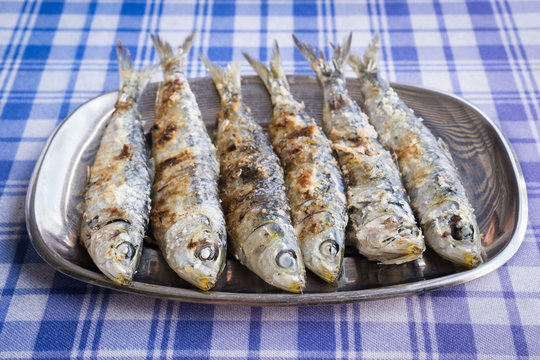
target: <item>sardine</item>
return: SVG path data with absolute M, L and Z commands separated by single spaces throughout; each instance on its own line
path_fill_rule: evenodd
M 147 70 L 141 73 L 134 73 L 129 53 L 118 40 L 117 51 L 119 65 L 120 87 L 114 111 L 108 121 L 92 166 L 90 167 L 88 183 L 84 195 L 85 202 L 81 225 L 81 240 L 96 265 L 105 275 L 118 284 L 127 285 L 131 282 L 140 260 L 144 235 L 149 220 L 152 173 L 136 102 L 152 74 L 153 70 Z
M 441 256 L 453 262 L 470 267 L 478 266 L 482 261 L 482 252 L 480 235 L 472 207 L 467 199 L 466 192 L 447 146 L 441 139 L 437 139 L 415 114 L 402 101 L 386 81 L 379 76 L 377 59 L 379 47 L 379 41 L 376 35 L 361 61 L 355 54 L 351 56 L 349 63 L 360 78 L 365 106 L 375 127 L 380 135 L 381 142 L 396 153 L 405 186 L 412 201 L 412 206 L 418 217 L 429 246 Z
M 285 182 L 291 210 L 291 215 L 306 267 L 326 281 L 331 283 L 335 281 L 340 273 L 343 260 L 345 229 L 347 222 L 347 208 L 342 175 L 332 152 L 331 144 L 319 128 L 315 120 L 304 111 L 304 105 L 295 100 L 290 91 L 288 82 L 283 70 L 278 45 L 274 42 L 274 51 L 269 70 L 265 65 L 246 54 L 244 55 L 261 78 L 271 96 L 273 107 L 273 118 L 268 130 L 271 142 L 283 165 L 285 172 Z
M 217 88 L 221 101 L 221 108 L 217 116 L 218 121 L 216 140 L 220 163 L 220 191 L 229 237 L 229 245 L 234 255 L 241 263 L 271 285 L 292 292 L 300 293 L 305 286 L 305 271 L 299 246 L 291 223 L 289 206 L 286 197 L 283 173 L 279 159 L 273 150 L 261 127 L 255 120 L 249 108 L 244 105 L 241 92 L 240 62 L 230 63 L 224 70 L 211 63 L 206 57 L 200 56 Z
M 156 36 L 151 36 L 161 62 L 164 78 L 157 95 L 155 109 L 155 122 L 152 128 L 152 157 L 156 165 L 155 178 L 152 190 L 153 208 L 151 215 L 151 226 L 152 232 L 168 264 L 180 277 L 203 290 L 208 290 L 214 286 L 225 265 L 226 253 L 226 233 L 225 222 L 219 199 L 218 187 L 219 165 L 214 147 L 207 132 L 195 97 L 191 90 L 185 74 L 186 62 L 195 32 L 193 32 L 178 49 L 173 51 L 170 45 Z
M 334 45 L 333 69 L 326 61 L 322 51 L 318 58 L 314 49 L 309 45 L 301 42 L 293 35 L 297 46 L 316 72 L 324 92 L 323 127 L 337 154 L 347 187 L 347 198 L 349 209 L 349 224 L 347 232 L 348 239 L 353 241 L 359 252 L 371 260 L 376 260 L 383 264 L 397 264 L 414 260 L 421 256 L 425 248 L 422 234 L 417 225 L 404 188 L 401 179 L 399 171 L 391 155 L 380 143 L 375 129 L 369 124 L 367 116 L 361 110 L 357 103 L 350 97 L 346 88 L 343 67 L 347 61 L 351 40 L 351 34 L 346 38 L 343 47 Z

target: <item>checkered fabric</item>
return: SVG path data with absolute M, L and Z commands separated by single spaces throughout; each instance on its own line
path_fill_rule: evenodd
M 2 1 L 0 8 L 0 358 L 239 358 L 496 359 L 540 359 L 540 105 L 540 2 L 500 0 L 485 1 L 443 0 L 393 1 L 277 1 L 237 0 L 188 2 L 178 0 L 138 1 L 96 0 L 52 1 Z M 342 305 L 287 308 L 201 305 L 126 294 L 89 285 L 62 275 L 44 262 L 33 249 L 25 229 L 24 203 L 29 177 L 43 146 L 56 125 L 82 102 L 119 86 L 114 42 L 119 38 L 128 46 L 138 67 L 156 59 L 149 34 L 156 33 L 177 44 L 193 29 L 198 30 L 188 68 L 189 77 L 207 76 L 197 55 L 202 52 L 221 64 L 240 58 L 242 50 L 267 61 L 274 39 L 280 43 L 287 73 L 313 73 L 291 41 L 291 33 L 329 52 L 329 41 L 339 41 L 352 29 L 354 52 L 361 53 L 374 32 L 382 34 L 382 70 L 389 80 L 436 88 L 462 96 L 479 107 L 500 125 L 518 155 L 527 183 L 530 209 L 528 230 L 520 250 L 507 264 L 489 275 L 462 285 L 421 295 Z M 243 61 L 243 74 L 254 73 Z

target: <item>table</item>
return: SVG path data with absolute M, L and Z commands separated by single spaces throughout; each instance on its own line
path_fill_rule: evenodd
M 540 102 L 540 1 L 377 1 L 232 1 L 101 1 L 79 0 L 70 2 L 2 1 L 0 10 L 0 230 L 0 358 L 233 358 L 504 359 L 540 359 Z M 529 223 L 524 242 L 515 256 L 497 271 L 466 284 L 421 295 L 340 305 L 278 308 L 196 304 L 132 295 L 89 285 L 62 275 L 44 262 L 32 248 L 25 227 L 24 206 L 27 184 L 36 161 L 54 127 L 82 102 L 119 86 L 114 45 L 118 38 L 131 50 L 137 68 L 156 59 L 149 35 L 156 32 L 178 45 L 193 28 L 198 30 L 188 68 L 188 77 L 207 76 L 197 54 L 204 53 L 220 64 L 240 58 L 242 50 L 267 61 L 273 40 L 280 42 L 286 73 L 312 73 L 310 68 L 292 44 L 291 33 L 329 52 L 329 42 L 340 42 L 349 31 L 353 31 L 353 51 L 361 54 L 373 33 L 380 32 L 383 50 L 382 72 L 392 81 L 435 88 L 462 96 L 477 106 L 499 125 L 517 152 L 527 184 L 529 200 Z M 245 61 L 242 73 L 254 74 Z

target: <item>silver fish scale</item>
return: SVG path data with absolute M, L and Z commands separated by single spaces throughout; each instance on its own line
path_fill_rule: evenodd
M 281 159 L 287 173 L 286 180 L 289 184 L 287 188 L 290 194 L 289 199 L 291 205 L 293 221 L 299 223 L 313 213 L 300 206 L 315 197 L 324 200 L 324 205 L 318 210 L 325 209 L 331 211 L 335 216 L 338 223 L 346 223 L 346 217 L 343 180 L 335 159 L 332 154 L 331 147 L 328 140 L 319 132 L 318 127 L 314 120 L 305 113 L 295 101 L 291 99 L 291 104 L 277 104 L 274 109 L 274 115 L 277 125 L 270 124 L 269 129 L 269 135 Z M 300 173 L 304 170 L 315 170 L 313 177 L 307 176 L 314 187 L 312 191 L 307 190 L 308 184 L 304 186 L 297 184 L 303 180 L 292 178 L 293 173 L 286 170 L 290 169 Z M 286 124 L 282 125 L 278 123 L 280 119 L 289 116 L 294 119 L 293 129 Z M 302 135 L 295 134 L 295 125 L 301 127 L 301 131 L 313 129 L 313 133 Z M 308 192 L 314 194 L 309 196 Z
M 221 162 L 228 165 L 222 168 L 221 182 L 222 186 L 221 191 L 224 209 L 229 218 L 234 218 L 250 227 L 257 226 L 253 224 L 263 223 L 269 220 L 288 222 L 289 205 L 285 196 L 283 174 L 279 161 L 261 127 L 252 119 L 252 115 L 241 109 L 235 114 L 238 118 L 230 122 L 230 127 L 222 126 L 218 131 L 217 144 Z M 241 237 L 243 232 L 240 227 L 233 227 L 229 232 L 233 234 L 233 238 Z M 233 199 L 228 195 L 242 193 L 241 197 Z M 253 214 L 251 218 L 245 218 L 249 214 Z
M 184 75 L 176 67 L 172 66 L 165 69 L 165 80 L 158 92 L 156 103 L 156 119 L 152 131 L 152 155 L 156 165 L 156 177 L 153 188 L 153 208 L 151 218 L 152 231 L 169 265 L 180 277 L 204 290 L 210 289 L 215 283 L 225 264 L 226 248 L 226 236 L 225 223 L 220 204 L 217 186 L 219 165 L 217 161 L 214 147 L 208 135 L 194 96 Z
M 154 144 L 159 144 L 164 135 L 167 125 L 172 123 L 176 123 L 174 131 L 174 142 L 158 149 L 159 145 L 154 147 L 153 157 L 156 161 L 157 177 L 156 202 L 161 198 L 158 194 L 171 186 L 175 187 L 181 184 L 187 186 L 187 190 L 174 199 L 179 203 L 174 208 L 178 216 L 188 209 L 190 205 L 210 202 L 209 207 L 213 203 L 219 207 L 218 194 L 216 185 L 218 177 L 218 165 L 214 151 L 214 147 L 211 141 L 199 116 L 192 114 L 197 111 L 194 96 L 190 96 L 187 91 L 179 92 L 179 103 L 174 105 L 170 112 L 187 115 L 180 115 L 175 119 L 173 114 L 157 120 L 152 132 Z M 187 86 L 187 81 L 181 85 Z
M 151 176 L 145 142 L 136 112 L 131 108 L 127 111 L 117 110 L 111 117 L 109 124 L 105 130 L 101 144 L 90 171 L 89 182 L 85 195 L 86 206 L 85 219 L 91 231 L 96 231 L 105 224 L 113 220 L 124 220 L 132 224 L 143 235 L 150 209 L 149 194 L 149 185 L 151 181 Z M 120 215 L 115 209 L 121 210 L 124 214 Z

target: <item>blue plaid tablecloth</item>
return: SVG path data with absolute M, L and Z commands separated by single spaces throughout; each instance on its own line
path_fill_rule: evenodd
M 113 0 L 39 1 L 2 1 L 0 8 L 0 358 L 237 358 L 496 359 L 540 359 L 540 27 L 540 2 L 500 0 L 484 1 L 333 1 L 188 1 L 122 2 Z M 242 50 L 267 60 L 274 39 L 280 43 L 287 73 L 312 73 L 305 61 L 292 45 L 291 33 L 329 52 L 329 41 L 339 42 L 348 31 L 353 31 L 353 51 L 361 54 L 373 33 L 380 32 L 383 50 L 382 71 L 390 80 L 440 89 L 463 97 L 475 104 L 500 126 L 517 153 L 527 182 L 529 202 L 529 222 L 524 242 L 515 256 L 497 271 L 466 284 L 421 295 L 341 305 L 308 307 L 256 307 L 194 304 L 126 294 L 89 285 L 60 274 L 42 260 L 31 245 L 25 228 L 24 203 L 29 177 L 43 146 L 57 124 L 82 102 L 119 86 L 114 45 L 119 38 L 128 46 L 138 67 L 157 59 L 149 35 L 156 32 L 178 45 L 193 28 L 198 30 L 188 69 L 190 77 L 207 76 L 197 56 L 202 52 L 221 64 L 241 57 Z M 243 74 L 253 73 L 244 61 Z

